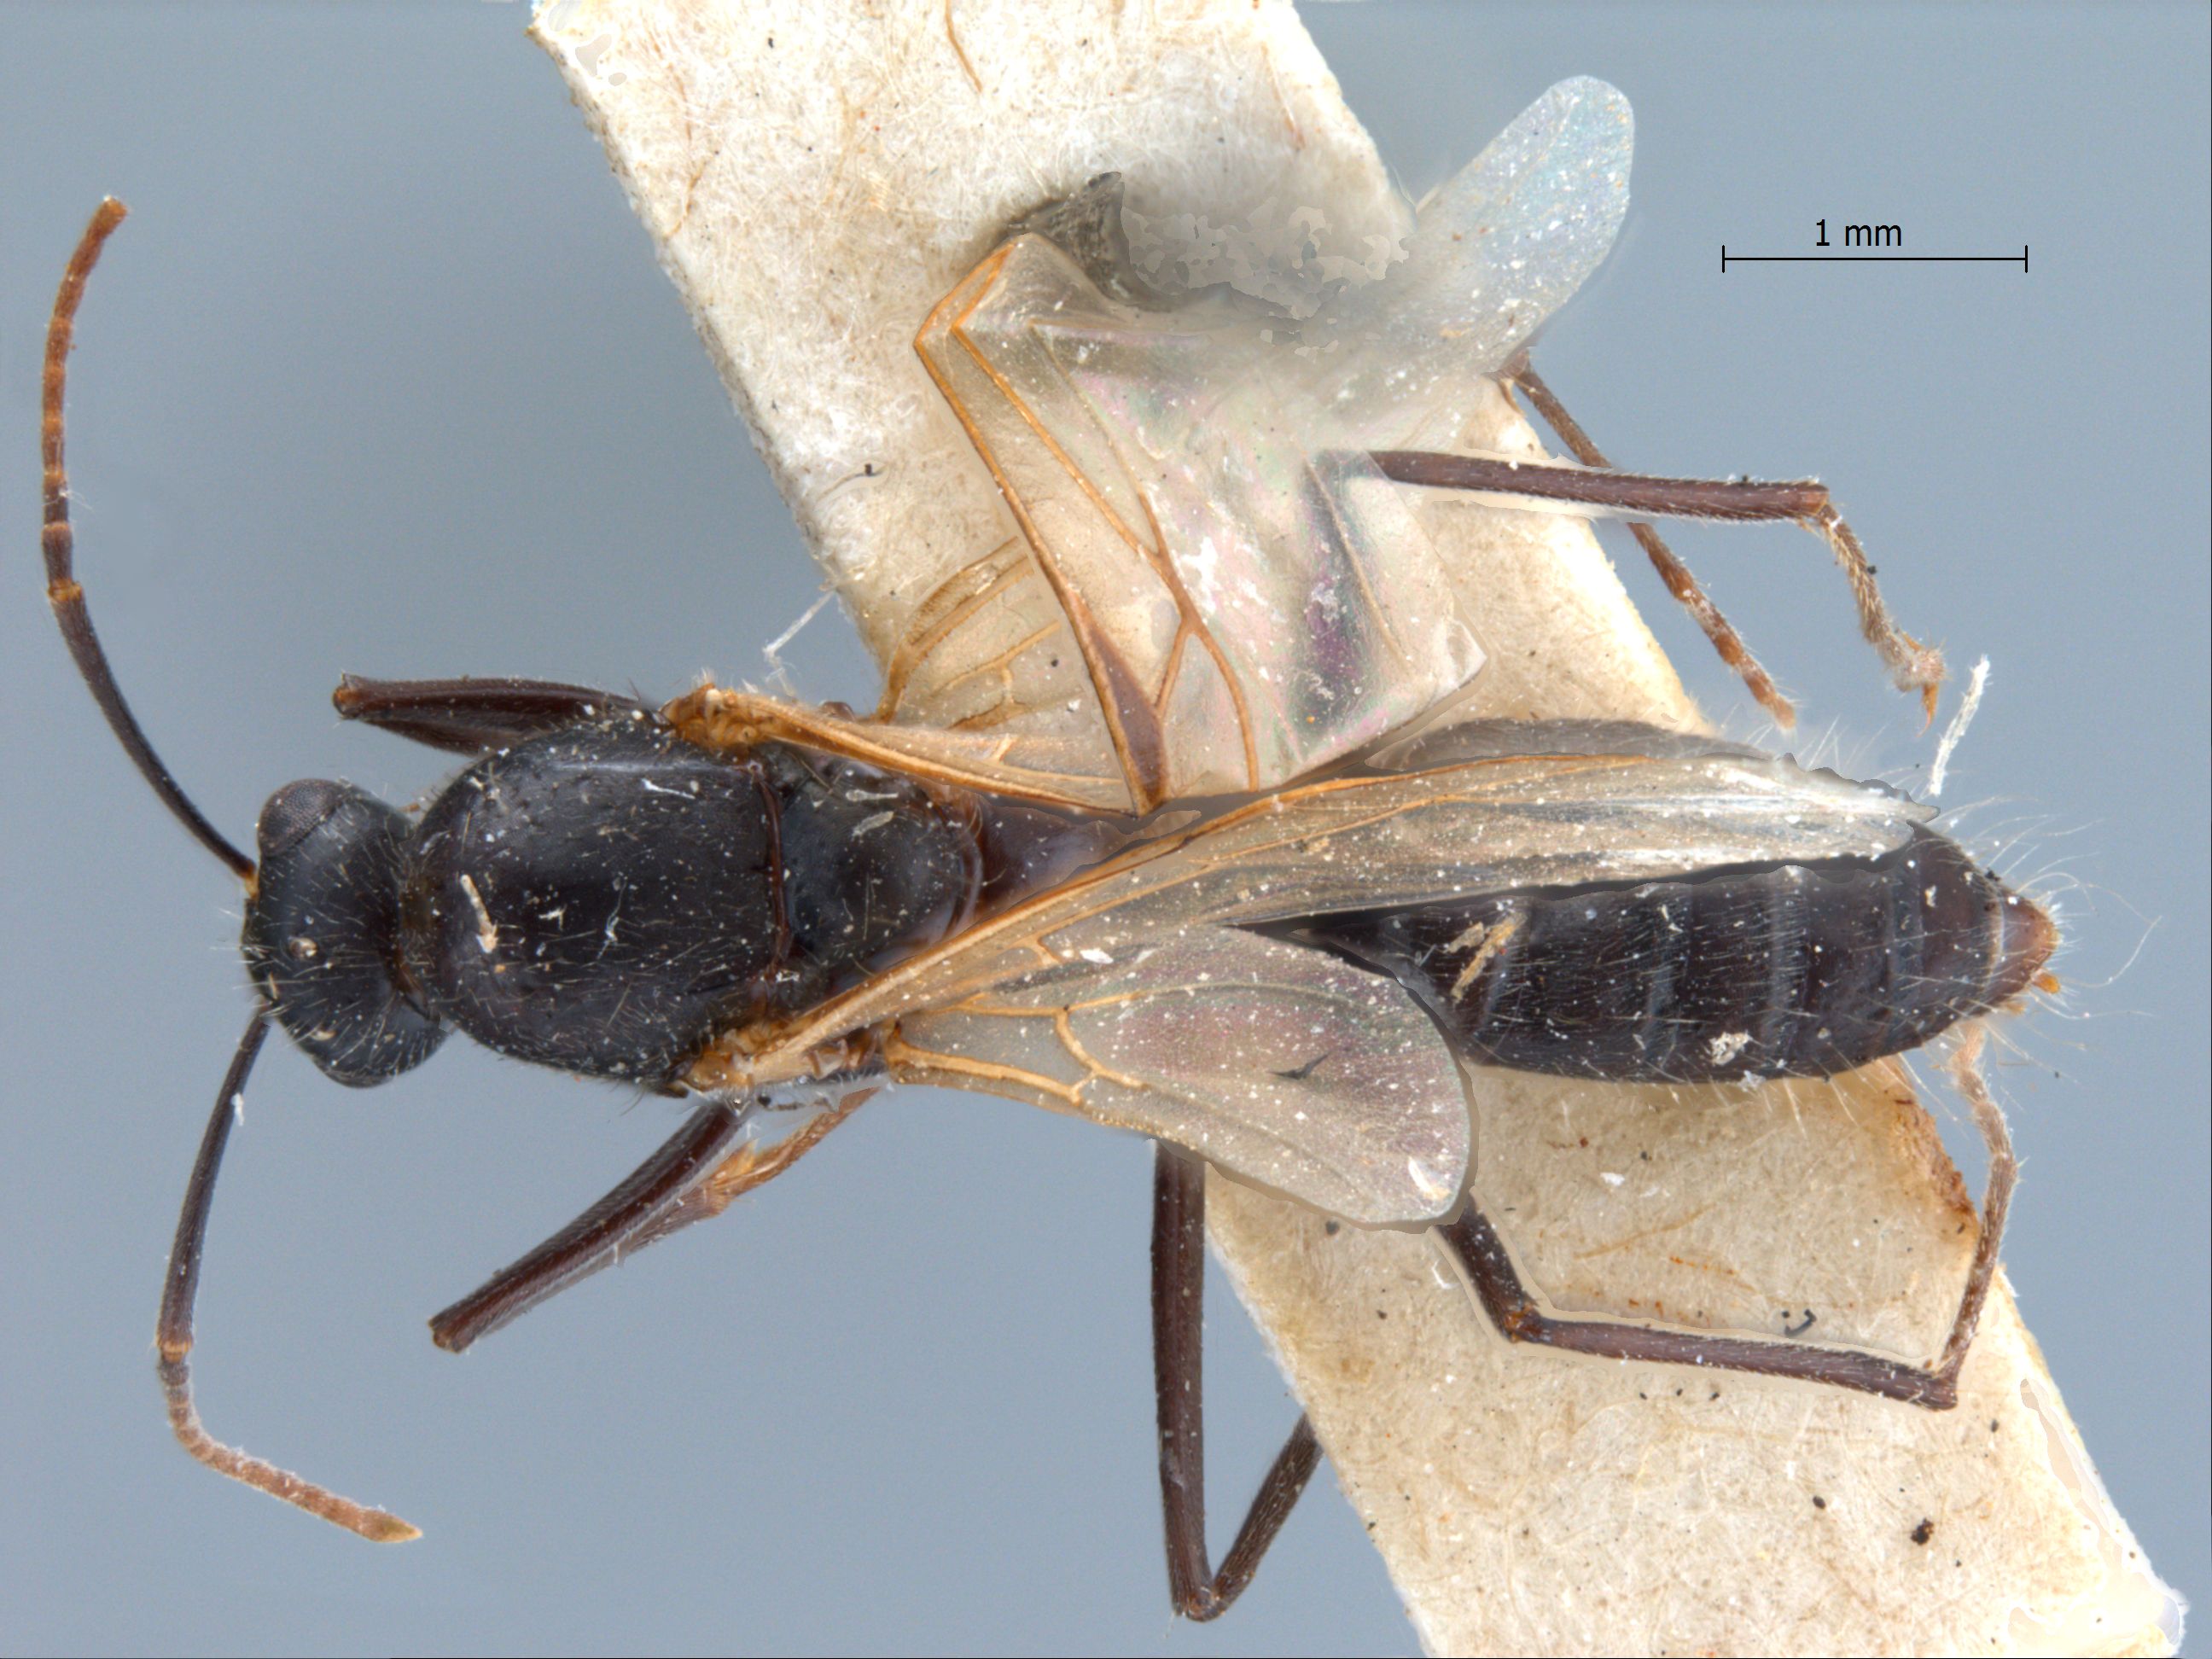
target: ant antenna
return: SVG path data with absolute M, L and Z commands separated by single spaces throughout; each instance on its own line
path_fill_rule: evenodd
M 188 1358 L 194 1340 L 194 1310 L 206 1232 L 217 1176 L 232 1125 L 241 1108 L 244 1086 L 268 1030 L 268 1011 L 258 1008 L 252 1017 L 223 1081 L 189 1181 L 170 1257 L 157 1329 L 158 1369 L 174 1435 L 187 1451 L 207 1467 L 376 1542 L 407 1541 L 421 1535 L 416 1528 L 396 1516 L 355 1502 L 213 1438 L 202 1425 L 193 1402 Z
M 114 679 L 73 571 L 73 540 L 64 459 L 64 399 L 66 362 L 82 290 L 106 240 L 127 213 L 123 203 L 109 197 L 95 210 L 65 270 L 50 319 L 44 361 L 41 439 L 44 484 L 43 548 L 50 604 L 78 670 L 120 744 L 162 802 L 196 838 L 252 888 L 256 864 L 221 834 L 184 794 L 149 744 Z M 219 1168 L 246 1083 L 269 1029 L 268 1009 L 256 1009 L 223 1081 L 188 1185 L 167 1268 L 157 1331 L 158 1369 L 173 1431 L 185 1449 L 201 1463 L 375 1541 L 399 1541 L 420 1535 L 397 1516 L 359 1504 L 214 1439 L 202 1425 L 193 1402 L 188 1358 L 194 1340 L 194 1310 L 206 1233 Z
M 164 805 L 202 844 L 251 888 L 257 875 L 255 863 L 220 833 L 186 797 L 150 745 L 116 682 L 92 623 L 73 568 L 73 541 L 64 460 L 64 399 L 66 360 L 72 343 L 75 318 L 87 280 L 107 239 L 128 211 L 121 202 L 108 197 L 96 209 L 64 271 L 52 313 L 44 358 L 41 435 L 44 492 L 42 540 L 50 605 L 76 667 L 118 740 Z

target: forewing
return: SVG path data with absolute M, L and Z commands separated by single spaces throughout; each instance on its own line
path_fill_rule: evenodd
M 1260 939 L 1243 929 L 1340 910 L 1429 902 L 1491 891 L 1603 880 L 1657 878 L 1741 862 L 1878 856 L 1899 844 L 1927 810 L 1887 792 L 1767 757 L 1732 753 L 1684 757 L 1618 754 L 1517 757 L 1296 788 L 1139 847 L 884 974 L 780 1033 L 765 1052 L 757 1042 L 716 1044 L 693 1075 L 700 1087 L 799 1073 L 811 1055 L 856 1030 L 890 1030 L 895 1071 L 1012 1096 L 1175 1139 L 1236 1174 L 1347 1218 L 1371 1223 L 1417 1223 L 1439 1212 L 1429 1185 L 1454 1157 L 1439 1103 L 1462 1100 L 1440 1039 L 1395 986 L 1295 945 Z
M 1035 577 L 984 561 L 955 581 L 992 596 L 948 628 L 925 619 L 902 653 L 901 718 L 1017 725 L 1068 738 L 1086 720 L 1103 732 L 1136 810 L 1190 796 L 1274 787 L 1385 735 L 1460 690 L 1480 667 L 1484 654 L 1456 612 L 1447 571 L 1412 511 L 1364 453 L 1431 426 L 1455 434 L 1469 398 L 1605 256 L 1625 212 L 1632 128 L 1626 100 L 1604 83 L 1580 79 L 1552 88 L 1425 208 L 1403 259 L 1382 280 L 1336 296 L 1305 324 L 1250 313 L 1218 294 L 1163 313 L 1109 302 L 1068 256 L 1042 235 L 1018 236 L 980 264 L 929 316 L 916 349 L 998 483 L 1035 557 Z M 1087 696 L 1069 688 L 1066 647 L 1072 644 L 1087 671 Z M 1041 605 L 1046 591 L 1057 601 L 1065 635 Z
M 984 262 L 932 313 L 916 348 L 995 477 L 1066 619 L 1133 805 L 1275 787 L 1388 732 L 1462 686 L 1481 665 L 1480 651 L 1454 611 L 1447 573 L 1412 514 L 1362 454 L 1343 449 L 1300 385 L 1309 371 L 1261 322 L 1217 302 L 1163 313 L 1111 304 L 1052 242 L 1034 234 L 1016 239 Z M 982 650 L 947 632 L 933 648 L 957 670 L 930 670 L 935 682 L 975 674 Z

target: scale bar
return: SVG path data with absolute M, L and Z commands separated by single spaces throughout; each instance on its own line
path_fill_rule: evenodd
M 1726 271 L 1731 264 L 1753 263 L 1814 262 L 1862 263 L 1888 262 L 1981 263 L 2018 263 L 2025 274 L 2029 269 L 2029 247 L 2025 244 L 2020 256 L 1942 256 L 1882 254 L 1759 255 L 1731 254 L 1723 243 L 1721 249 L 1723 272 Z

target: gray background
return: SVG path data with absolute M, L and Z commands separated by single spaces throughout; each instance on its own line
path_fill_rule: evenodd
M 426 1526 L 424 1542 L 378 1552 L 197 1471 L 167 1442 L 149 1346 L 161 1261 L 196 1136 L 245 1012 L 231 884 L 158 812 L 92 714 L 38 601 L 33 460 L 38 335 L 66 246 L 103 191 L 134 206 L 88 301 L 72 405 L 82 573 L 123 678 L 179 777 L 234 836 L 281 781 L 343 774 L 404 802 L 441 774 L 428 752 L 336 726 L 325 701 L 337 673 L 520 672 L 671 693 L 703 667 L 738 678 L 811 594 L 811 571 L 688 325 L 518 5 L 7 9 L 11 91 L 0 119 L 0 521 L 17 527 L 0 641 L 5 682 L 6 1127 L 0 1638 L 8 1648 L 1409 1650 L 1412 1639 L 1353 1515 L 1324 1477 L 1243 1604 L 1211 1630 L 1176 1626 L 1162 1593 L 1146 1350 L 1146 1151 L 1138 1143 L 983 1097 L 911 1094 L 877 1103 L 789 1182 L 455 1360 L 430 1347 L 422 1318 L 593 1198 L 666 1133 L 671 1109 L 448 1046 L 436 1063 L 369 1096 L 340 1092 L 278 1044 L 257 1077 L 216 1222 L 199 1375 L 214 1427 Z M 2069 994 L 2005 1029 L 2021 1056 L 2003 1075 L 2027 1170 L 2007 1258 L 2030 1320 L 2111 1488 L 2159 1566 L 2201 1603 L 2207 1595 L 2206 15 L 2203 8 L 1775 9 L 1322 8 L 1309 21 L 1394 167 L 1425 188 L 1559 76 L 1606 76 L 1638 111 L 1636 206 L 1619 252 L 1544 343 L 1546 371 L 1615 457 L 1651 470 L 1827 477 L 1875 550 L 1902 617 L 1997 673 L 1952 789 L 1984 849 L 2061 890 Z M 1778 530 L 1682 532 L 1680 546 L 1857 769 L 1911 769 L 1927 746 L 1851 632 L 1839 585 L 1808 538 Z M 1212 1426 L 1221 1508 L 1239 1502 L 1293 1407 L 1217 1283 Z M 1803 252 L 1816 218 L 1902 223 L 1911 251 L 2034 252 L 2032 275 L 1995 264 L 1718 268 L 1718 251 Z M 1707 702 L 1746 735 L 1760 727 L 1644 571 L 1628 577 Z M 832 615 L 791 653 L 807 694 L 872 699 L 869 668 Z

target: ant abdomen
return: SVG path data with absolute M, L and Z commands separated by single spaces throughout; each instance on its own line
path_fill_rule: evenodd
M 1835 1074 L 1919 1046 L 1954 1024 L 2002 1007 L 2027 990 L 2056 945 L 2056 933 L 2045 914 L 1978 866 L 1956 842 L 1923 827 L 1884 856 L 1711 870 L 1690 878 L 1485 894 L 1450 904 L 1333 917 L 1311 926 L 1311 936 L 1394 974 L 1413 988 L 1470 1059 L 1522 1070 L 1624 1081 L 1697 1082 Z

